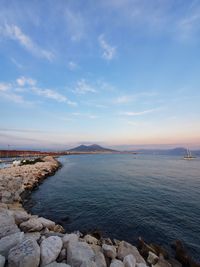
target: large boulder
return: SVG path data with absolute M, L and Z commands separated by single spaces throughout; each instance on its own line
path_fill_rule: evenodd
M 36 241 L 33 239 L 25 239 L 17 245 L 10 250 L 8 256 L 8 267 L 37 267 L 39 266 L 40 258 L 40 248 Z
M 113 246 L 105 244 L 103 244 L 102 247 L 103 251 L 105 256 L 112 259 L 116 258 L 117 253 L 116 252 L 116 248 Z
M 123 260 L 125 256 L 130 255 L 128 254 L 132 254 L 135 257 L 136 261 L 136 263 L 142 263 L 146 264 L 145 260 L 143 258 L 140 254 L 137 248 L 129 243 L 124 241 L 121 241 L 119 245 L 118 250 L 117 257 L 121 260 Z
M 4 267 L 5 263 L 5 257 L 1 255 L 0 256 L 0 267 Z
M 97 267 L 107 267 L 106 261 L 103 253 L 99 251 L 95 253 L 95 262 Z
M 125 255 L 123 262 L 125 267 L 135 267 L 136 263 L 136 261 L 135 257 L 131 254 L 130 254 L 126 256 Z
M 124 267 L 124 265 L 122 261 L 115 259 L 113 260 L 112 261 L 110 265 L 110 267 Z
M 44 228 L 48 228 L 49 230 L 53 230 L 55 226 L 55 222 L 52 221 L 48 219 L 42 218 L 44 217 L 40 217 L 36 220 L 42 224 Z
M 27 239 L 30 239 L 31 238 L 37 241 L 39 240 L 41 236 L 40 232 L 27 232 L 29 233 L 25 233 L 24 237 Z
M 25 232 L 32 232 L 39 231 L 43 229 L 43 225 L 39 220 L 38 218 L 33 217 L 32 216 L 29 220 L 24 222 L 20 224 L 20 229 Z
M 40 246 L 41 250 L 41 266 L 44 266 L 56 260 L 60 253 L 63 245 L 62 239 L 59 237 L 55 236 L 51 236 L 44 240 L 42 242 Z
M 17 232 L 19 233 L 12 234 L 2 238 L 1 240 L 0 238 L 0 254 L 6 257 L 7 259 L 8 254 L 10 249 L 17 245 L 18 243 L 22 241 L 24 237 L 24 233 L 22 232 Z
M 13 215 L 14 215 L 15 223 L 18 225 L 25 221 L 26 221 L 32 216 L 25 211 L 20 210 L 18 211 L 19 210 L 15 211 Z
M 78 242 L 74 244 L 70 243 L 72 244 L 69 243 L 67 249 L 67 263 L 70 265 L 74 267 L 80 267 L 82 263 L 87 262 L 93 261 L 95 257 L 95 255 L 93 251 L 87 243 L 83 242 Z
M 1 212 L 0 215 L 0 238 L 5 237 L 5 236 L 19 232 L 20 232 L 20 231 L 16 224 L 15 225 L 15 221 L 13 217 L 9 212 L 5 211 L 6 212 Z
M 65 234 L 62 239 L 64 248 L 67 248 L 69 244 L 70 245 L 76 245 L 76 244 L 78 241 L 78 237 L 77 235 L 72 233 L 73 234 Z

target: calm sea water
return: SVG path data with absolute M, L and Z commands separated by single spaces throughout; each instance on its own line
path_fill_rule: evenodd
M 196 159 L 191 161 L 187 161 L 175 156 L 169 157 L 165 156 L 135 155 L 79 155 L 60 157 L 63 166 L 55 175 L 46 179 L 42 185 L 37 190 L 33 192 L 26 206 L 32 213 L 47 217 L 63 224 L 67 231 L 73 231 L 75 230 L 86 231 L 94 229 L 99 229 L 107 236 L 114 238 L 126 240 L 134 243 L 138 236 L 142 236 L 146 241 L 158 243 L 164 245 L 169 248 L 170 244 L 176 239 L 182 240 L 193 256 L 198 260 L 200 256 L 200 160 Z

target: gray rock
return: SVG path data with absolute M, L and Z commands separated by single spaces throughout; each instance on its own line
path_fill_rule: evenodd
M 55 261 L 60 253 L 63 245 L 62 239 L 59 237 L 55 236 L 51 236 L 44 240 L 42 242 L 40 246 L 41 250 L 41 266 L 44 266 L 50 263 Z
M 136 261 L 135 257 L 131 254 L 130 254 L 126 256 L 125 255 L 123 262 L 125 267 L 135 267 L 136 263 Z
M 24 233 L 23 232 L 20 232 L 6 236 L 1 239 L 0 240 L 0 254 L 6 257 L 7 259 L 8 254 L 10 249 L 17 245 L 18 243 L 22 241 L 24 237 Z
M 118 248 L 118 252 L 117 255 L 120 260 L 123 260 L 125 256 L 130 255 L 128 254 L 132 254 L 135 257 L 136 261 L 136 263 L 142 263 L 146 264 L 145 260 L 143 258 L 140 254 L 138 250 L 134 245 L 133 247 L 130 243 L 123 241 L 121 241 Z
M 15 221 L 12 215 L 10 215 L 9 211 L 4 211 L 6 212 L 1 212 L 0 215 L 0 238 L 5 237 L 5 236 L 19 232 L 20 232 L 20 231 L 16 224 L 15 225 Z
M 157 255 L 150 251 L 149 252 L 147 260 L 148 263 L 154 265 L 158 262 L 159 258 Z
M 143 263 L 136 263 L 136 267 L 147 267 L 147 265 Z
M 67 248 L 68 244 L 75 245 L 78 241 L 78 236 L 75 234 L 65 234 L 63 238 L 62 237 L 63 243 L 64 248 Z
M 171 267 L 171 264 L 163 258 L 159 258 L 159 259 L 155 265 L 152 264 L 153 267 Z
M 95 255 L 93 251 L 87 243 L 83 242 L 79 242 L 75 243 L 72 242 L 68 244 L 67 251 L 67 263 L 72 266 L 75 267 L 80 267 L 82 263 L 87 262 L 93 261 L 95 257 Z
M 61 262 L 66 259 L 66 255 L 67 255 L 66 249 L 62 249 L 57 259 L 58 262 Z
M 124 265 L 122 261 L 115 259 L 113 260 L 112 261 L 110 265 L 110 267 L 124 267 Z
M 87 261 L 89 262 L 84 262 L 79 266 L 82 267 L 97 267 L 96 263 L 93 261 Z
M 5 263 L 5 257 L 1 255 L 0 256 L 0 267 L 4 267 Z
M 105 257 L 106 256 L 109 258 L 113 259 L 116 258 L 117 253 L 116 252 L 116 248 L 113 246 L 105 244 L 103 244 L 102 247 Z
M 39 266 L 40 258 L 40 248 L 37 243 L 34 239 L 25 239 L 20 243 L 9 251 L 8 260 L 8 267 L 37 267 Z
M 95 262 L 97 267 L 107 267 L 106 261 L 104 256 L 102 252 L 98 251 L 100 252 L 95 253 Z
M 49 229 L 49 230 L 53 230 L 55 226 L 55 222 L 52 221 L 44 218 L 42 217 L 40 217 L 37 219 L 39 223 L 40 222 L 43 226 L 45 229 L 45 227 Z
M 35 240 L 38 241 L 40 239 L 41 235 L 39 232 L 32 232 L 28 233 L 25 233 L 25 238 L 31 239 L 30 238 Z
M 47 265 L 44 266 L 46 267 L 72 267 L 70 265 L 63 263 L 59 263 L 55 261 Z
M 15 223 L 18 225 L 25 221 L 26 221 L 32 216 L 27 213 L 28 212 L 22 211 L 15 211 L 14 214 Z
M 97 245 L 98 244 L 98 240 L 94 237 L 90 235 L 86 235 L 87 236 L 84 236 L 83 240 L 84 238 L 85 242 L 87 242 L 88 244 L 92 244 Z
M 25 232 L 33 232 L 42 230 L 43 226 L 41 222 L 37 220 L 39 219 L 34 217 L 33 218 L 32 216 L 29 220 L 24 222 L 20 224 L 20 229 Z

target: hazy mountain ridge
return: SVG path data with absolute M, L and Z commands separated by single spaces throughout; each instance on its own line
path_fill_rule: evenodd
M 92 152 L 116 152 L 116 150 L 114 150 L 107 148 L 101 147 L 100 145 L 94 144 L 92 145 L 81 145 L 77 147 L 73 148 L 67 151 L 72 152 L 89 152 L 87 153 Z
M 142 149 L 136 150 L 136 152 L 144 154 L 148 154 L 161 155 L 170 155 L 185 156 L 187 153 L 187 149 L 183 147 L 177 147 L 179 148 L 169 149 Z M 200 150 L 191 150 L 191 153 L 195 156 L 200 155 Z

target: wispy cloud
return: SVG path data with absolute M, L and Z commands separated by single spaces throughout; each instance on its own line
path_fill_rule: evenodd
M 68 69 L 72 71 L 76 70 L 78 68 L 78 64 L 73 61 L 69 61 L 68 64 Z
M 85 35 L 85 21 L 82 16 L 79 12 L 74 12 L 68 8 L 67 8 L 65 12 L 65 18 L 67 22 L 67 28 L 70 35 L 72 41 L 80 41 Z
M 77 103 L 69 100 L 66 96 L 59 93 L 54 90 L 50 89 L 42 89 L 34 86 L 34 87 L 31 88 L 34 93 L 40 96 L 46 97 L 47 98 L 52 99 L 58 102 L 64 102 L 68 104 L 68 105 L 75 106 L 77 105 Z
M 0 91 L 3 92 L 4 92 L 10 89 L 11 88 L 11 84 L 9 83 L 0 83 Z
M 123 104 L 130 103 L 133 99 L 133 97 L 128 95 L 123 95 L 125 96 L 120 96 L 115 99 L 114 98 L 114 103 L 119 104 Z
M 31 78 L 29 78 L 22 76 L 23 77 L 19 77 L 16 81 L 16 82 L 19 86 L 23 86 L 27 85 L 34 86 L 36 84 L 36 80 L 35 80 Z
M 94 93 L 98 92 L 97 91 L 93 86 L 88 83 L 85 79 L 82 79 L 78 81 L 74 89 L 73 90 L 74 93 L 79 94 Z
M 116 47 L 112 46 L 109 44 L 107 42 L 104 37 L 104 35 L 100 35 L 98 39 L 100 46 L 102 49 L 103 50 L 102 55 L 103 58 L 109 61 L 113 59 L 115 57 L 116 53 Z
M 150 109 L 142 111 L 136 112 L 129 111 L 125 112 L 121 112 L 120 114 L 126 116 L 139 116 L 155 112 L 156 111 L 158 111 L 158 108 L 154 108 L 156 109 Z
M 33 41 L 29 36 L 24 33 L 23 32 L 17 25 L 11 25 L 5 24 L 3 28 L 2 26 L 0 29 L 0 34 L 4 35 L 5 37 L 16 41 L 27 50 L 37 57 L 44 58 L 50 61 L 52 61 L 54 58 L 54 54 L 50 51 L 44 49 L 40 47 L 35 43 Z
M 189 14 L 179 20 L 178 19 L 176 31 L 181 39 L 188 40 L 188 39 L 191 40 L 191 37 L 196 33 L 200 31 L 200 6 L 195 7 L 195 8 L 193 7 Z

